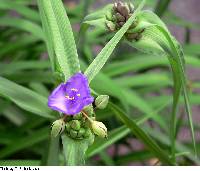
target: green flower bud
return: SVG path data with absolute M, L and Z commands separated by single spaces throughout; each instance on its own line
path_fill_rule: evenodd
M 102 109 L 106 108 L 107 105 L 109 100 L 109 96 L 107 95 L 102 95 L 98 96 L 95 100 L 95 104 L 97 108 Z
M 89 128 L 85 130 L 85 132 L 84 137 L 87 138 L 91 135 L 91 130 Z
M 115 14 L 118 21 L 123 22 L 125 23 L 126 19 L 126 18 L 119 13 L 118 12 Z
M 106 21 L 106 25 L 109 31 L 111 31 L 111 32 L 115 31 L 115 24 L 114 23 L 110 21 Z
M 70 134 L 71 138 L 75 138 L 73 139 L 77 138 L 77 136 L 78 132 L 74 130 L 70 130 Z
M 65 127 L 65 122 L 61 119 L 54 121 L 51 127 L 51 135 L 52 137 L 56 137 L 62 133 L 64 131 Z
M 91 123 L 91 127 L 94 133 L 98 136 L 103 138 L 107 138 L 107 129 L 105 125 L 101 122 L 96 121 L 92 121 Z
M 72 129 L 76 130 L 76 131 L 80 130 L 81 126 L 81 124 L 79 120 L 73 120 L 69 122 L 70 125 Z
M 95 136 L 91 135 L 89 138 L 89 145 L 92 145 L 94 142 Z
M 82 137 L 85 133 L 85 129 L 84 128 L 80 128 L 80 131 L 79 129 L 77 137 Z
M 87 106 L 83 109 L 85 113 L 89 116 L 91 116 L 95 113 L 94 112 L 92 104 L 91 104 Z
M 68 123 L 66 123 L 65 127 L 67 132 L 69 132 L 71 128 L 70 124 Z
M 132 40 L 136 40 L 138 38 L 139 34 L 140 33 L 126 33 L 126 38 L 131 41 Z
M 74 114 L 73 119 L 77 120 L 81 120 L 82 119 L 82 115 L 83 114 L 79 113 L 75 115 Z

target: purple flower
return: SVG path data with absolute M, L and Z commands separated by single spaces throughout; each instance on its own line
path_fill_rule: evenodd
M 86 77 L 86 76 L 81 73 L 78 73 L 73 76 L 65 83 L 61 83 L 52 93 L 49 97 L 48 100 L 48 106 L 52 109 L 57 111 L 62 112 L 65 114 L 72 115 L 79 113 L 84 107 L 90 104 L 94 101 L 94 98 L 90 95 L 90 91 L 87 78 Z

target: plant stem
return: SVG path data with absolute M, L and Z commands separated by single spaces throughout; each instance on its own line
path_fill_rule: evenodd
M 85 113 L 86 112 L 82 110 L 81 112 L 91 123 L 92 121 L 92 119 L 88 117 L 89 116 Z

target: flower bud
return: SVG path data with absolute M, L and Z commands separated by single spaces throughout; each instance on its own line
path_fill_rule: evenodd
M 107 105 L 109 100 L 109 96 L 107 95 L 102 95 L 98 96 L 95 100 L 95 104 L 97 108 L 102 109 L 106 108 Z
M 82 137 L 85 133 L 85 129 L 84 128 L 80 128 L 80 131 L 79 129 L 77 137 Z
M 130 4 L 126 3 L 123 3 L 119 1 L 120 2 L 114 3 L 113 9 L 115 13 L 116 12 L 117 14 L 117 12 L 124 16 L 126 19 L 127 17 L 130 12 L 131 14 L 134 9 L 134 6 L 133 5 L 129 3 Z
M 85 131 L 84 137 L 87 138 L 92 134 L 90 129 L 88 127 Z
M 68 123 L 66 123 L 65 128 L 67 132 L 69 132 L 71 128 L 70 124 Z
M 113 22 L 107 21 L 106 22 L 106 26 L 108 29 L 108 30 L 112 32 L 115 31 L 115 24 Z
M 88 116 L 92 116 L 94 113 L 93 107 L 91 103 L 90 105 L 86 106 L 83 110 L 86 114 L 87 113 Z
M 91 122 L 91 127 L 94 133 L 98 136 L 103 138 L 107 138 L 107 129 L 105 125 L 101 122 L 96 121 L 92 121 L 94 122 Z
M 121 15 L 121 14 L 117 12 L 115 15 L 116 15 L 117 20 L 121 22 L 125 22 L 126 21 L 125 17 Z
M 62 133 L 64 131 L 65 127 L 65 122 L 61 119 L 54 121 L 51 127 L 51 135 L 52 137 L 56 137 Z
M 116 27 L 110 27 L 111 25 L 110 23 L 109 25 L 106 23 L 108 30 L 112 32 L 115 31 L 119 30 L 126 22 L 132 15 L 134 12 L 134 8 L 133 4 L 129 3 L 124 3 L 120 1 L 119 1 L 115 3 L 114 3 L 113 7 L 113 11 L 112 12 L 113 18 L 112 16 L 113 20 L 112 21 L 115 26 Z M 132 25 L 134 25 L 135 22 L 134 21 Z M 115 28 L 115 30 L 113 29 L 111 28 Z M 132 27 L 131 25 L 130 28 Z
M 74 114 L 73 119 L 77 120 L 81 120 L 82 119 L 82 115 L 83 114 L 79 113 L 75 115 Z
M 70 125 L 72 129 L 76 130 L 76 131 L 80 130 L 81 126 L 81 124 L 79 120 L 73 120 L 69 122 Z
M 127 17 L 130 11 L 129 12 L 129 7 L 128 9 L 126 5 L 122 5 L 120 6 L 119 4 L 118 8 L 118 12 L 122 14 L 120 15 L 124 15 L 122 16 Z
M 70 130 L 70 137 L 76 139 L 77 137 L 78 132 L 74 130 Z
M 89 145 L 92 145 L 94 142 L 95 136 L 94 135 L 90 135 L 89 141 Z

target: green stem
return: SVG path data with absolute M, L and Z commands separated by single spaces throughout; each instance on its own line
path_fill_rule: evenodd
M 93 122 L 93 121 L 90 117 L 89 119 L 88 115 L 83 111 L 80 112 L 90 121 L 88 122 Z

